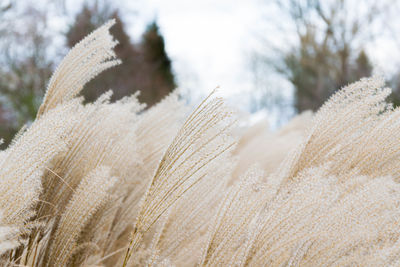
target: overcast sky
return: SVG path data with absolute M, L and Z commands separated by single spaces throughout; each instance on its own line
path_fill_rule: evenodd
M 132 35 L 138 37 L 145 27 L 142 23 L 156 18 L 166 42 L 166 49 L 173 62 L 174 69 L 176 73 L 180 87 L 184 90 L 188 90 L 189 94 L 195 102 L 200 100 L 216 87 L 220 86 L 219 92 L 230 103 L 246 112 L 250 110 L 251 100 L 254 94 L 253 74 L 250 69 L 251 59 L 256 49 L 262 44 L 261 40 L 267 35 L 278 34 L 267 27 L 267 18 L 276 18 L 271 7 L 267 8 L 268 0 L 203 0 L 199 1 L 173 0 L 166 1 L 158 0 L 140 0 L 136 1 L 126 2 L 129 6 L 128 10 L 137 10 L 137 16 L 129 16 L 126 11 L 126 18 L 130 19 L 131 31 Z M 274 127 L 277 123 L 276 115 L 269 114 L 270 125 Z M 290 98 L 292 93 L 289 87 L 280 87 L 279 90 L 285 90 L 285 95 Z M 293 111 L 289 108 L 287 116 Z
M 251 77 L 248 66 L 250 56 L 257 41 L 254 33 L 258 31 L 258 24 L 261 30 L 262 16 L 259 0 L 221 0 L 217 1 L 213 0 L 192 1 L 182 0 L 163 1 L 159 0 L 150 0 L 146 1 L 132 1 L 131 8 L 137 10 L 136 25 L 132 20 L 132 32 L 137 34 L 142 31 L 142 26 L 138 21 L 147 21 L 155 18 L 159 24 L 165 39 L 167 52 L 174 62 L 174 68 L 176 72 L 181 86 L 190 88 L 192 92 L 202 95 L 206 94 L 217 86 L 221 86 L 221 94 L 238 99 L 243 98 L 244 92 L 251 90 Z

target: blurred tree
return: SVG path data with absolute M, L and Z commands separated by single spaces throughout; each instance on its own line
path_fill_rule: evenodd
M 295 107 L 298 113 L 310 109 L 316 111 L 334 91 L 349 83 L 371 74 L 372 68 L 369 58 L 364 49 L 364 45 L 375 37 L 371 26 L 383 13 L 386 7 L 381 2 L 373 1 L 365 2 L 366 10 L 354 12 L 353 8 L 358 8 L 356 1 L 342 0 L 323 1 L 319 0 L 290 0 L 286 1 L 275 1 L 275 3 L 292 24 L 295 30 L 296 44 L 287 50 L 278 49 L 279 55 L 279 60 L 267 60 L 266 62 L 291 82 L 295 90 Z
M 26 7 L 22 10 L 14 10 L 14 6 L 8 5 L 6 9 L 1 8 L 0 43 L 2 54 L 0 61 L 0 135 L 5 141 L 5 146 L 9 142 L 17 130 L 23 125 L 34 119 L 49 78 L 50 78 L 53 68 L 53 64 L 48 55 L 49 37 L 46 33 L 47 21 L 47 14 L 30 6 Z M 14 20 L 16 15 L 19 20 Z
M 390 78 L 389 83 L 389 84 L 392 89 L 392 93 L 389 98 L 389 99 L 393 104 L 396 107 L 400 106 L 400 71 L 399 71 L 396 73 Z
M 130 95 L 138 90 L 141 90 L 140 100 L 146 103 L 150 106 L 158 102 L 175 88 L 174 78 L 172 72 L 170 60 L 165 51 L 163 38 L 159 33 L 157 24 L 155 22 L 151 23 L 144 34 L 141 42 L 137 44 L 132 43 L 128 35 L 125 30 L 125 26 L 121 18 L 117 9 L 113 8 L 106 2 L 101 3 L 97 2 L 89 7 L 86 3 L 81 11 L 77 16 L 74 23 L 69 29 L 67 33 L 67 45 L 71 47 L 94 29 L 113 17 L 116 21 L 116 25 L 110 31 L 119 42 L 115 49 L 117 56 L 122 60 L 122 64 L 107 71 L 97 78 L 91 81 L 85 88 L 83 93 L 87 101 L 92 101 L 105 91 L 112 88 L 114 92 L 113 99 L 118 99 L 126 95 Z
M 147 80 L 142 92 L 144 102 L 148 103 L 151 105 L 156 103 L 166 95 L 171 92 L 172 89 L 176 87 L 172 70 L 171 61 L 166 53 L 165 48 L 164 40 L 159 31 L 158 25 L 153 21 L 147 28 L 143 36 L 143 39 L 141 45 L 141 50 L 143 54 L 144 62 L 147 68 L 146 75 Z

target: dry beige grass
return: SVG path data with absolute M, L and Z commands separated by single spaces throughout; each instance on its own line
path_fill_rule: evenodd
M 156 106 L 146 111 L 135 95 L 110 103 L 111 92 L 106 93 L 93 103 L 85 104 L 78 95 L 84 84 L 105 69 L 119 63 L 112 50 L 116 43 L 108 31 L 113 22 L 109 22 L 75 46 L 62 62 L 52 78 L 36 120 L 16 136 L 10 147 L 0 153 L 0 265 L 5 266 L 326 266 L 400 266 L 400 154 L 400 110 L 393 108 L 384 101 L 390 92 L 379 78 L 364 79 L 343 89 L 335 95 L 315 114 L 302 114 L 276 133 L 271 133 L 259 125 L 247 130 L 238 140 L 234 114 L 220 99 L 210 95 L 185 119 L 188 109 L 179 99 L 178 93 L 173 93 Z

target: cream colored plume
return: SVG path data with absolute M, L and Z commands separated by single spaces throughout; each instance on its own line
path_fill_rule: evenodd
M 61 103 L 70 100 L 78 94 L 83 89 L 84 85 L 100 73 L 105 70 L 121 63 L 120 59 L 115 59 L 116 55 L 113 49 L 118 43 L 116 40 L 115 42 L 109 32 L 110 27 L 115 24 L 115 20 L 111 20 L 90 34 L 72 48 L 57 68 L 50 80 L 43 102 L 38 111 L 37 117 Z
M 108 192 L 117 180 L 110 176 L 110 169 L 106 167 L 99 167 L 91 172 L 82 180 L 65 209 L 64 213 L 61 217 L 54 239 L 51 243 L 49 259 L 50 266 L 64 266 L 67 264 L 76 248 L 78 247 L 77 240 L 82 230 L 89 220 L 101 206 L 105 204 L 109 197 Z
M 143 199 L 135 225 L 132 232 L 131 244 L 124 260 L 125 266 L 131 256 L 137 249 L 143 237 L 166 210 L 170 208 L 178 199 L 206 176 L 208 171 L 208 165 L 220 156 L 233 148 L 235 141 L 231 136 L 230 130 L 234 122 L 229 119 L 232 115 L 232 111 L 228 109 L 220 98 L 211 98 L 211 94 L 207 99 L 205 99 L 189 117 L 183 125 L 165 153 L 154 175 L 147 191 Z

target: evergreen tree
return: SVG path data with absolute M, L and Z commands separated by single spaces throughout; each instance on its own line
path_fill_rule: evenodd
M 164 96 L 170 92 L 175 88 L 175 83 L 171 65 L 171 61 L 166 53 L 165 48 L 164 40 L 159 31 L 159 28 L 156 22 L 151 22 L 148 26 L 146 31 L 143 36 L 141 46 L 145 63 L 148 68 L 147 73 L 148 74 L 146 88 L 142 93 L 143 99 L 146 103 L 153 104 L 159 101 Z
M 122 64 L 107 71 L 101 76 L 91 81 L 84 89 L 83 94 L 87 101 L 93 101 L 104 92 L 110 89 L 114 91 L 113 99 L 119 99 L 124 96 L 130 95 L 139 90 L 141 91 L 139 99 L 150 106 L 158 102 L 165 96 L 173 90 L 175 86 L 174 79 L 171 68 L 171 62 L 165 51 L 164 41 L 155 22 L 150 24 L 143 36 L 143 40 L 139 43 L 133 43 L 125 30 L 125 26 L 117 9 L 112 9 L 108 4 L 100 5 L 97 2 L 91 6 L 85 4 L 81 11 L 76 17 L 75 21 L 68 31 L 67 36 L 67 45 L 71 47 L 94 29 L 98 27 L 106 21 L 112 18 L 116 19 L 116 23 L 110 31 L 119 43 L 115 49 L 117 56 L 122 60 Z

